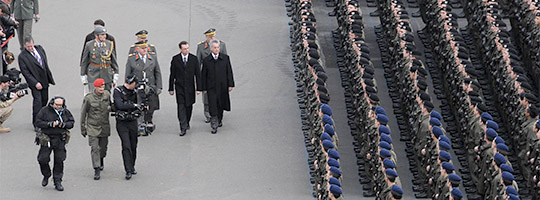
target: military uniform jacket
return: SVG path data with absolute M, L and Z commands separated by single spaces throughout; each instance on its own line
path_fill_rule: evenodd
M 162 89 L 162 80 L 160 67 L 156 57 L 149 54 L 147 54 L 146 62 L 144 62 L 142 57 L 137 53 L 134 54 L 131 54 L 128 58 L 126 65 L 126 70 L 125 77 L 129 76 L 130 74 L 134 74 L 137 76 L 138 80 L 142 80 L 143 76 L 144 71 L 148 80 L 148 85 L 157 89 Z
M 105 90 L 103 94 L 99 95 L 94 92 L 88 94 L 84 97 L 81 109 L 81 132 L 86 132 L 88 136 L 102 137 L 106 137 L 110 136 L 109 110 L 109 108 L 111 105 L 111 97 L 109 91 Z
M 113 75 L 118 73 L 119 71 L 116 57 L 116 53 L 114 51 L 114 43 L 108 40 L 103 41 L 101 48 L 98 44 L 96 40 L 88 41 L 83 52 L 82 60 L 80 65 L 81 67 L 81 76 L 88 75 L 88 83 L 93 83 L 96 79 L 101 78 L 105 79 L 105 83 L 111 83 L 113 80 Z
M 32 19 L 34 14 L 39 14 L 39 5 L 38 0 L 13 0 L 10 5 L 11 8 L 13 12 L 15 19 L 19 20 L 19 19 L 23 20 L 27 20 Z
M 197 46 L 197 53 L 196 55 L 199 60 L 199 62 L 202 66 L 203 62 L 202 64 L 203 59 L 210 55 L 211 53 L 210 48 L 210 44 L 205 40 L 200 42 L 199 42 Z M 225 42 L 219 40 L 220 42 L 220 53 L 226 54 L 228 55 Z

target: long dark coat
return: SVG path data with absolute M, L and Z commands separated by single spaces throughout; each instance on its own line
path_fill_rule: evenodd
M 234 87 L 234 81 L 232 68 L 229 57 L 228 55 L 221 53 L 218 55 L 218 59 L 213 58 L 212 54 L 203 59 L 203 64 L 201 74 L 201 86 L 200 90 L 207 91 L 209 102 L 217 102 L 215 101 L 211 101 L 210 97 L 217 98 L 217 101 L 225 111 L 231 111 L 229 94 L 228 87 Z
M 179 53 L 172 58 L 171 62 L 169 82 L 169 86 L 168 91 L 174 91 L 176 88 L 176 96 L 178 104 L 185 104 L 190 105 L 194 104 L 196 100 L 195 90 L 201 87 L 199 62 L 196 56 L 189 53 L 187 63 L 185 66 L 184 64 L 181 53 Z
M 50 84 L 54 85 L 55 83 L 52 74 L 48 65 L 48 61 L 47 56 L 44 49 L 39 45 L 35 45 L 35 49 L 37 50 L 40 55 L 42 60 L 43 66 L 40 65 L 40 64 L 30 52 L 25 49 L 22 50 L 18 57 L 19 66 L 22 73 L 25 78 L 26 82 L 28 83 L 30 88 L 36 89 L 35 85 L 39 82 L 43 88 L 48 88 Z

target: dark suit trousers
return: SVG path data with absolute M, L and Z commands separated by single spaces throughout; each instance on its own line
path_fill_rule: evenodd
M 137 120 L 126 121 L 116 120 L 116 128 L 118 133 L 121 140 L 122 148 L 122 153 L 123 161 L 126 173 L 129 172 L 133 172 L 136 158 L 136 151 L 138 140 L 138 135 L 137 131 L 138 127 Z
M 188 127 L 191 119 L 192 111 L 193 107 L 190 103 L 190 105 L 186 104 L 178 104 L 178 110 L 177 112 L 178 118 L 180 125 L 181 130 L 187 130 Z
M 62 180 L 63 175 L 64 163 L 63 163 L 66 158 L 67 152 L 65 146 L 65 142 L 60 139 L 63 137 L 59 136 L 50 136 L 50 145 L 49 147 L 41 145 L 39 150 L 38 157 L 37 157 L 41 172 L 44 177 L 51 177 L 51 170 L 49 165 L 51 152 L 54 152 L 54 166 L 52 174 L 54 180 Z
M 31 91 L 33 99 L 32 110 L 32 122 L 35 128 L 36 117 L 38 113 L 42 107 L 47 105 L 48 98 L 48 88 L 42 88 L 42 90 L 38 90 L 34 88 L 31 87 Z

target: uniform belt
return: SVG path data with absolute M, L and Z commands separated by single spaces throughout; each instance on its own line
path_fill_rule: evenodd
M 109 67 L 112 65 L 110 63 L 105 65 L 93 63 L 89 63 L 92 65 L 98 67 L 103 67 L 104 68 Z

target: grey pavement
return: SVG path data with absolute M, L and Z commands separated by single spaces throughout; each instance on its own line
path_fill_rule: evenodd
M 131 0 L 110 0 L 80 1 L 55 0 L 40 2 L 41 20 L 34 26 L 33 33 L 36 44 L 41 44 L 46 50 L 50 65 L 57 84 L 50 89 L 50 96 L 61 95 L 67 98 L 66 104 L 75 116 L 77 122 L 67 148 L 68 154 L 64 174 L 64 192 L 57 192 L 51 184 L 44 188 L 40 186 L 41 176 L 36 158 L 39 147 L 33 144 L 34 134 L 31 124 L 31 96 L 26 97 L 15 103 L 15 111 L 3 126 L 13 128 L 10 133 L 0 134 L 0 199 L 239 199 L 312 199 L 311 195 L 305 151 L 291 68 L 287 18 L 283 1 L 244 1 L 240 0 L 218 1 L 159 0 L 153 1 Z M 139 138 L 138 153 L 136 168 L 139 173 L 129 181 L 125 181 L 121 153 L 121 145 L 114 126 L 115 119 L 111 118 L 112 130 L 105 165 L 101 180 L 94 181 L 87 139 L 81 136 L 78 121 L 83 94 L 79 78 L 79 62 L 84 36 L 93 30 L 92 22 L 99 17 L 105 21 L 107 30 L 116 38 L 120 71 L 123 78 L 128 49 L 135 40 L 134 33 L 142 29 L 149 30 L 149 41 L 157 47 L 166 91 L 171 57 L 178 53 L 178 43 L 182 40 L 190 41 L 192 53 L 196 51 L 196 44 L 204 39 L 203 31 L 211 27 L 217 28 L 217 38 L 225 41 L 232 62 L 236 85 L 231 95 L 232 111 L 225 114 L 224 125 L 216 135 L 211 135 L 209 125 L 203 122 L 201 97 L 197 98 L 194 108 L 191 129 L 185 137 L 178 137 L 179 127 L 176 117 L 176 106 L 174 98 L 165 93 L 160 95 L 162 108 L 155 115 L 156 131 L 152 136 Z M 10 50 L 19 54 L 17 41 L 10 41 Z

